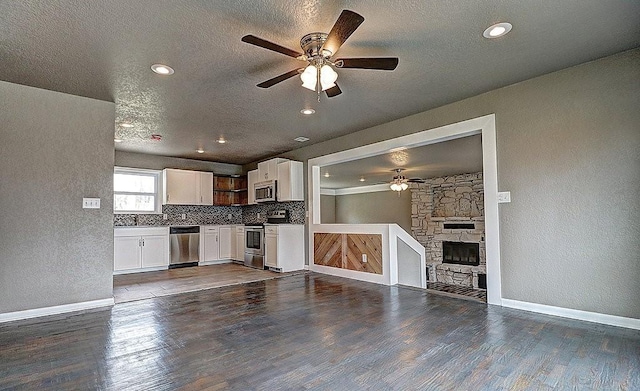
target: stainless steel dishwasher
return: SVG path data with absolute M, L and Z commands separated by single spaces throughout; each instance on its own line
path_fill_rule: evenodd
M 169 237 L 170 239 L 170 261 L 169 268 L 175 268 L 191 266 L 197 266 L 199 261 L 199 252 L 200 230 L 200 226 L 180 226 L 178 227 L 170 227 Z

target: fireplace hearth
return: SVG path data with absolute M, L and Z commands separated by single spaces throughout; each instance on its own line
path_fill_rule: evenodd
M 443 241 L 443 263 L 464 265 L 471 266 L 477 266 L 480 264 L 479 249 L 479 243 L 455 242 Z

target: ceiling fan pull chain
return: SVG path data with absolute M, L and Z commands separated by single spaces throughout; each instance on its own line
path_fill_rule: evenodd
M 317 74 L 317 96 L 317 101 L 320 102 L 321 86 L 321 79 L 320 81 L 321 73 L 321 69 L 316 64 Z

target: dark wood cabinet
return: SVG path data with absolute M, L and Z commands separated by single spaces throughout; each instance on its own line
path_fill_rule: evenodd
M 246 205 L 248 201 L 247 182 L 247 177 L 238 175 L 214 175 L 213 181 L 213 204 L 220 206 L 229 206 Z

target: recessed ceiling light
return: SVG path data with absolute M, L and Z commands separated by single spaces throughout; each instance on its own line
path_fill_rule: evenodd
M 115 137 L 114 142 L 119 143 L 123 142 L 123 140 L 118 138 L 116 138 Z
M 293 140 L 299 142 L 304 142 L 309 141 L 309 138 L 301 136 L 296 138 Z
M 134 127 L 134 125 L 130 123 L 124 122 L 122 123 L 119 124 L 119 125 L 124 128 L 130 128 Z
M 363 178 L 362 176 L 359 180 L 360 182 L 364 182 L 365 180 L 364 176 Z
M 200 154 L 204 153 L 205 151 L 202 149 L 197 149 L 196 152 Z
M 220 137 L 217 141 L 216 139 L 216 142 L 222 144 L 226 143 L 226 140 L 225 139 L 221 137 L 221 139 Z
M 158 74 L 163 75 L 171 75 L 174 73 L 174 69 L 166 65 L 160 64 L 153 64 L 151 67 L 152 71 Z
M 315 113 L 315 111 L 314 109 L 306 108 L 307 109 L 303 109 L 302 108 L 301 113 L 305 115 L 310 115 Z
M 506 22 L 502 22 L 493 25 L 489 27 L 483 32 L 483 37 L 491 39 L 500 37 L 505 35 L 511 31 L 512 27 L 511 23 Z
M 330 177 L 330 175 L 327 171 L 324 175 L 325 179 L 326 178 Z

